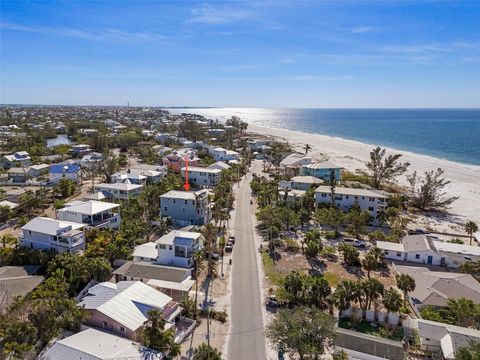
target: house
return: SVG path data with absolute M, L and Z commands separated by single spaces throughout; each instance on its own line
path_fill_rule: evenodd
M 342 173 L 343 169 L 337 165 L 327 162 L 316 162 L 312 163 L 303 165 L 300 169 L 300 174 L 307 176 L 313 176 L 319 179 L 326 181 L 330 181 L 332 170 L 336 181 L 339 182 L 342 180 Z
M 281 181 L 279 184 L 279 188 L 288 189 L 302 190 L 306 191 L 312 188 L 313 187 L 317 187 L 322 181 L 315 177 L 311 176 L 295 176 L 290 179 L 290 181 Z
M 167 155 L 163 159 L 163 164 L 167 166 L 171 169 L 177 172 L 180 172 L 181 168 L 185 166 L 187 158 L 188 160 L 188 164 L 192 166 L 199 166 L 200 159 L 196 155 L 196 151 L 191 149 L 181 149 L 173 152 Z
M 239 156 L 239 153 L 235 151 L 231 150 L 227 150 L 223 148 L 214 148 L 209 151 L 211 156 L 212 156 L 215 161 L 233 161 L 238 160 Z
M 130 167 L 130 170 L 136 170 L 149 171 L 153 171 L 162 173 L 162 177 L 166 172 L 167 170 L 167 166 L 165 165 L 159 165 L 141 164 L 137 164 L 135 165 Z
M 74 360 L 135 360 L 159 360 L 164 359 L 163 354 L 148 348 L 143 347 L 140 343 L 129 340 L 92 328 L 88 328 L 80 332 L 56 341 L 45 349 L 38 357 L 39 360 L 63 360 L 67 359 Z
M 2 200 L 4 201 L 0 201 L 0 207 L 7 207 L 11 209 L 12 210 L 18 207 L 19 206 L 18 204 L 7 200 Z
M 294 153 L 285 157 L 280 163 L 280 167 L 284 169 L 285 173 L 288 175 L 294 176 L 299 174 L 299 169 L 304 165 L 309 164 L 313 162 L 313 158 L 305 154 Z
M 385 208 L 387 205 L 386 200 L 388 196 L 387 194 L 381 191 L 375 190 L 351 188 L 339 187 L 335 187 L 335 197 L 334 201 L 337 206 L 347 212 L 354 204 L 358 204 L 362 211 L 368 211 L 372 217 L 376 218 L 379 210 Z M 315 200 L 317 206 L 322 203 L 331 204 L 331 186 L 320 185 L 315 191 Z
M 220 136 L 225 134 L 226 130 L 222 128 L 215 128 L 213 129 L 209 129 L 207 130 L 207 134 L 210 136 Z
M 466 346 L 472 342 L 480 342 L 480 330 L 472 329 L 449 324 L 436 322 L 419 318 L 410 319 L 411 327 L 416 330 L 417 330 L 421 348 L 433 352 L 440 351 L 444 360 L 453 360 L 459 348 Z
M 103 161 L 103 154 L 96 152 L 90 152 L 92 153 L 85 154 L 80 161 L 80 165 L 87 168 L 93 168 Z
M 64 163 L 62 164 L 54 164 L 50 166 L 49 175 L 49 179 L 50 183 L 54 184 L 58 184 L 62 179 L 69 179 L 77 183 L 81 182 L 81 169 L 79 165 L 74 163 Z
M 230 168 L 230 165 L 226 164 L 227 163 L 220 161 L 218 161 L 208 166 L 208 168 L 213 169 L 218 169 L 222 170 L 222 171 Z
M 115 229 L 120 227 L 121 219 L 120 215 L 113 210 L 120 207 L 120 205 L 106 202 L 90 200 L 91 201 L 73 201 L 65 204 L 63 208 L 56 211 L 58 220 L 69 221 L 84 224 L 89 228 L 113 228 Z
M 185 231 L 173 230 L 153 242 L 151 242 L 137 246 L 133 254 L 134 261 L 146 261 L 153 262 L 162 265 L 181 267 L 188 268 L 192 268 L 194 264 L 194 260 L 193 256 L 195 252 L 201 250 L 203 246 L 204 238 L 201 233 Z
M 82 230 L 85 226 L 85 224 L 69 221 L 52 219 L 44 217 L 36 217 L 30 221 L 21 228 L 22 232 L 20 236 L 20 246 L 43 250 L 48 250 L 60 253 L 66 252 L 73 253 L 79 253 L 85 251 L 85 236 Z
M 447 299 L 452 298 L 464 298 L 469 299 L 476 303 L 480 303 L 480 284 L 473 276 L 469 274 L 449 272 L 431 271 L 425 267 L 406 266 L 396 265 L 395 269 L 397 273 L 410 275 L 415 281 L 415 289 L 408 293 L 409 301 L 418 316 L 421 309 L 425 306 L 443 307 L 447 306 Z
M 156 153 L 160 155 L 164 155 L 172 151 L 173 151 L 173 149 L 169 147 L 162 145 L 156 145 L 152 147 L 152 150 Z
M 287 187 L 288 188 L 281 188 L 279 187 L 278 193 L 278 197 L 281 201 L 285 201 L 289 203 L 292 202 L 299 201 L 305 196 L 306 192 L 305 190 L 292 189 Z
M 27 167 L 31 165 L 31 158 L 28 152 L 24 151 L 20 151 L 12 154 L 3 156 L 1 160 L 1 164 L 2 164 L 4 169 L 9 169 L 13 167 Z
M 273 142 L 273 140 L 265 139 L 252 139 L 254 140 L 249 140 L 248 143 L 250 150 L 253 151 L 265 150 L 266 148 L 270 147 Z
M 164 318 L 167 322 L 166 329 L 175 327 L 175 319 L 180 317 L 181 309 L 178 304 L 172 300 L 169 296 L 147 285 L 140 281 L 121 281 L 117 283 L 103 282 L 95 285 L 88 289 L 78 305 L 86 310 L 88 317 L 86 324 L 132 340 L 139 340 L 145 323 L 147 320 L 147 315 L 150 310 L 158 310 L 163 314 Z
M 145 185 L 147 182 L 147 176 L 143 175 L 139 173 L 127 171 L 128 172 L 118 172 L 114 174 L 111 176 L 112 182 L 113 183 L 128 183 L 138 185 Z
M 377 241 L 377 246 L 384 251 L 385 257 L 387 259 L 417 263 L 438 266 L 445 266 L 454 268 L 458 268 L 461 264 L 471 261 L 480 261 L 480 247 L 457 244 L 438 241 L 438 239 L 428 235 L 408 235 L 401 239 L 401 243 L 393 243 L 382 241 Z
M 217 168 L 202 167 L 192 166 L 193 167 L 188 166 L 188 177 L 189 183 L 199 188 L 212 188 L 217 185 L 221 178 L 222 170 Z M 184 178 L 186 173 L 186 167 L 182 167 L 181 171 Z
M 30 177 L 28 174 L 28 168 L 24 167 L 10 167 L 7 172 L 9 182 L 10 181 L 16 183 L 25 183 Z
M 45 175 L 49 173 L 50 165 L 46 164 L 39 164 L 37 165 L 31 165 L 28 169 L 28 175 L 33 178 L 39 177 L 40 176 Z
M 93 151 L 89 144 L 77 144 L 75 145 L 73 145 L 71 151 L 74 156 L 82 156 Z
M 170 191 L 160 196 L 160 212 L 162 216 L 170 218 L 174 224 L 183 226 L 188 225 L 205 225 L 211 218 L 209 195 L 210 194 L 208 190 L 203 189 L 195 192 L 177 191 Z
M 116 200 L 127 200 L 133 197 L 139 196 L 143 188 L 143 185 L 139 185 L 130 183 L 128 179 L 123 183 L 103 183 L 94 185 L 94 192 L 101 192 L 109 194 L 109 198 Z
M 2 266 L 0 269 L 0 289 L 2 289 L 0 296 L 0 314 L 4 314 L 12 302 L 18 297 L 24 297 L 42 283 L 44 279 L 43 276 L 38 276 L 32 275 L 32 272 L 29 266 Z
M 116 282 L 123 281 L 141 281 L 150 286 L 168 295 L 176 301 L 181 301 L 184 297 L 188 295 L 195 282 L 192 278 L 190 269 L 170 266 L 165 266 L 143 261 L 128 261 L 113 272 Z

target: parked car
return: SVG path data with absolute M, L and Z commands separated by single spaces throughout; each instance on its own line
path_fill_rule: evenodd
M 218 261 L 220 259 L 220 255 L 217 253 L 212 252 L 211 255 L 211 259 L 215 260 L 213 261 Z M 208 259 L 209 257 L 209 253 L 207 252 L 205 252 L 205 258 Z
M 365 241 L 363 240 L 349 238 L 345 238 L 344 240 L 343 238 L 343 243 L 352 245 L 353 246 L 357 247 L 364 248 L 367 246 Z
M 279 307 L 279 303 L 278 300 L 275 295 L 271 295 L 267 297 L 266 302 L 266 306 L 269 307 Z
M 232 252 L 233 250 L 233 244 L 229 243 L 224 247 L 224 251 L 228 253 Z
M 228 242 L 234 244 L 235 244 L 235 236 L 229 236 L 228 238 Z
M 419 228 L 418 228 L 414 230 L 408 230 L 408 234 L 411 235 L 416 235 L 427 234 L 428 232 L 423 229 Z

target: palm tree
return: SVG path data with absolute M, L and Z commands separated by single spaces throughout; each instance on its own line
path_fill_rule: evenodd
M 205 250 L 207 251 L 208 255 L 208 270 L 207 272 L 209 277 L 213 276 L 214 268 L 212 256 L 212 253 L 215 247 L 216 237 L 217 233 L 217 229 L 212 223 L 208 223 L 202 228 L 202 233 L 205 239 Z
M 466 231 L 470 238 L 470 245 L 472 245 L 473 234 L 479 230 L 479 228 L 477 224 L 472 221 L 468 221 L 465 225 L 465 231 Z
M 193 360 L 221 360 L 221 352 L 207 344 L 203 343 L 197 347 L 194 351 L 194 353 Z
M 404 305 L 406 306 L 407 299 L 408 295 L 408 293 L 414 290 L 415 290 L 415 281 L 410 275 L 406 274 L 397 274 L 395 278 L 396 278 L 397 285 L 399 289 L 403 292 L 404 296 Z
M 360 283 L 360 287 L 362 291 L 365 298 L 365 308 L 370 309 L 372 304 L 381 297 L 384 293 L 384 285 L 378 280 L 374 278 L 370 278 Z
M 401 295 L 395 288 L 391 287 L 384 292 L 382 302 L 384 307 L 387 311 L 387 315 L 386 318 L 388 322 L 388 316 L 391 311 L 396 312 L 400 310 L 402 304 L 402 300 Z
M 305 144 L 303 148 L 305 152 L 305 154 L 308 154 L 309 151 L 313 149 L 312 148 L 309 144 Z
M 203 251 L 196 251 L 193 255 L 195 266 L 194 270 L 195 272 L 195 310 L 197 313 L 198 305 L 198 286 L 199 288 L 198 279 L 200 274 L 204 269 L 204 265 L 203 261 L 204 255 Z
M 362 265 L 365 271 L 366 269 L 367 273 L 367 277 L 370 278 L 370 272 L 376 270 L 378 265 L 377 261 L 373 254 L 368 253 L 362 261 Z

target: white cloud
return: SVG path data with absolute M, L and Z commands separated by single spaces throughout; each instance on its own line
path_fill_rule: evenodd
M 372 31 L 373 29 L 372 27 L 364 26 L 358 26 L 351 29 L 351 31 L 352 33 L 357 34 L 368 32 Z
M 236 9 L 225 7 L 222 8 L 213 6 L 208 4 L 205 4 L 191 10 L 192 16 L 187 22 L 192 23 L 199 23 L 209 25 L 220 25 L 240 21 L 246 20 L 250 20 L 255 16 L 252 12 L 245 10 L 240 9 Z

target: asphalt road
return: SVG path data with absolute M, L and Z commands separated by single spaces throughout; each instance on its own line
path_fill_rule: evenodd
M 262 360 L 266 359 L 266 348 L 260 295 L 258 266 L 256 258 L 256 247 L 254 241 L 254 231 L 251 214 L 252 210 L 250 203 L 250 183 L 252 176 L 249 172 L 236 193 L 235 232 L 236 241 L 234 248 L 232 272 L 231 322 L 231 329 L 228 348 L 228 360 L 240 360 L 249 359 Z

